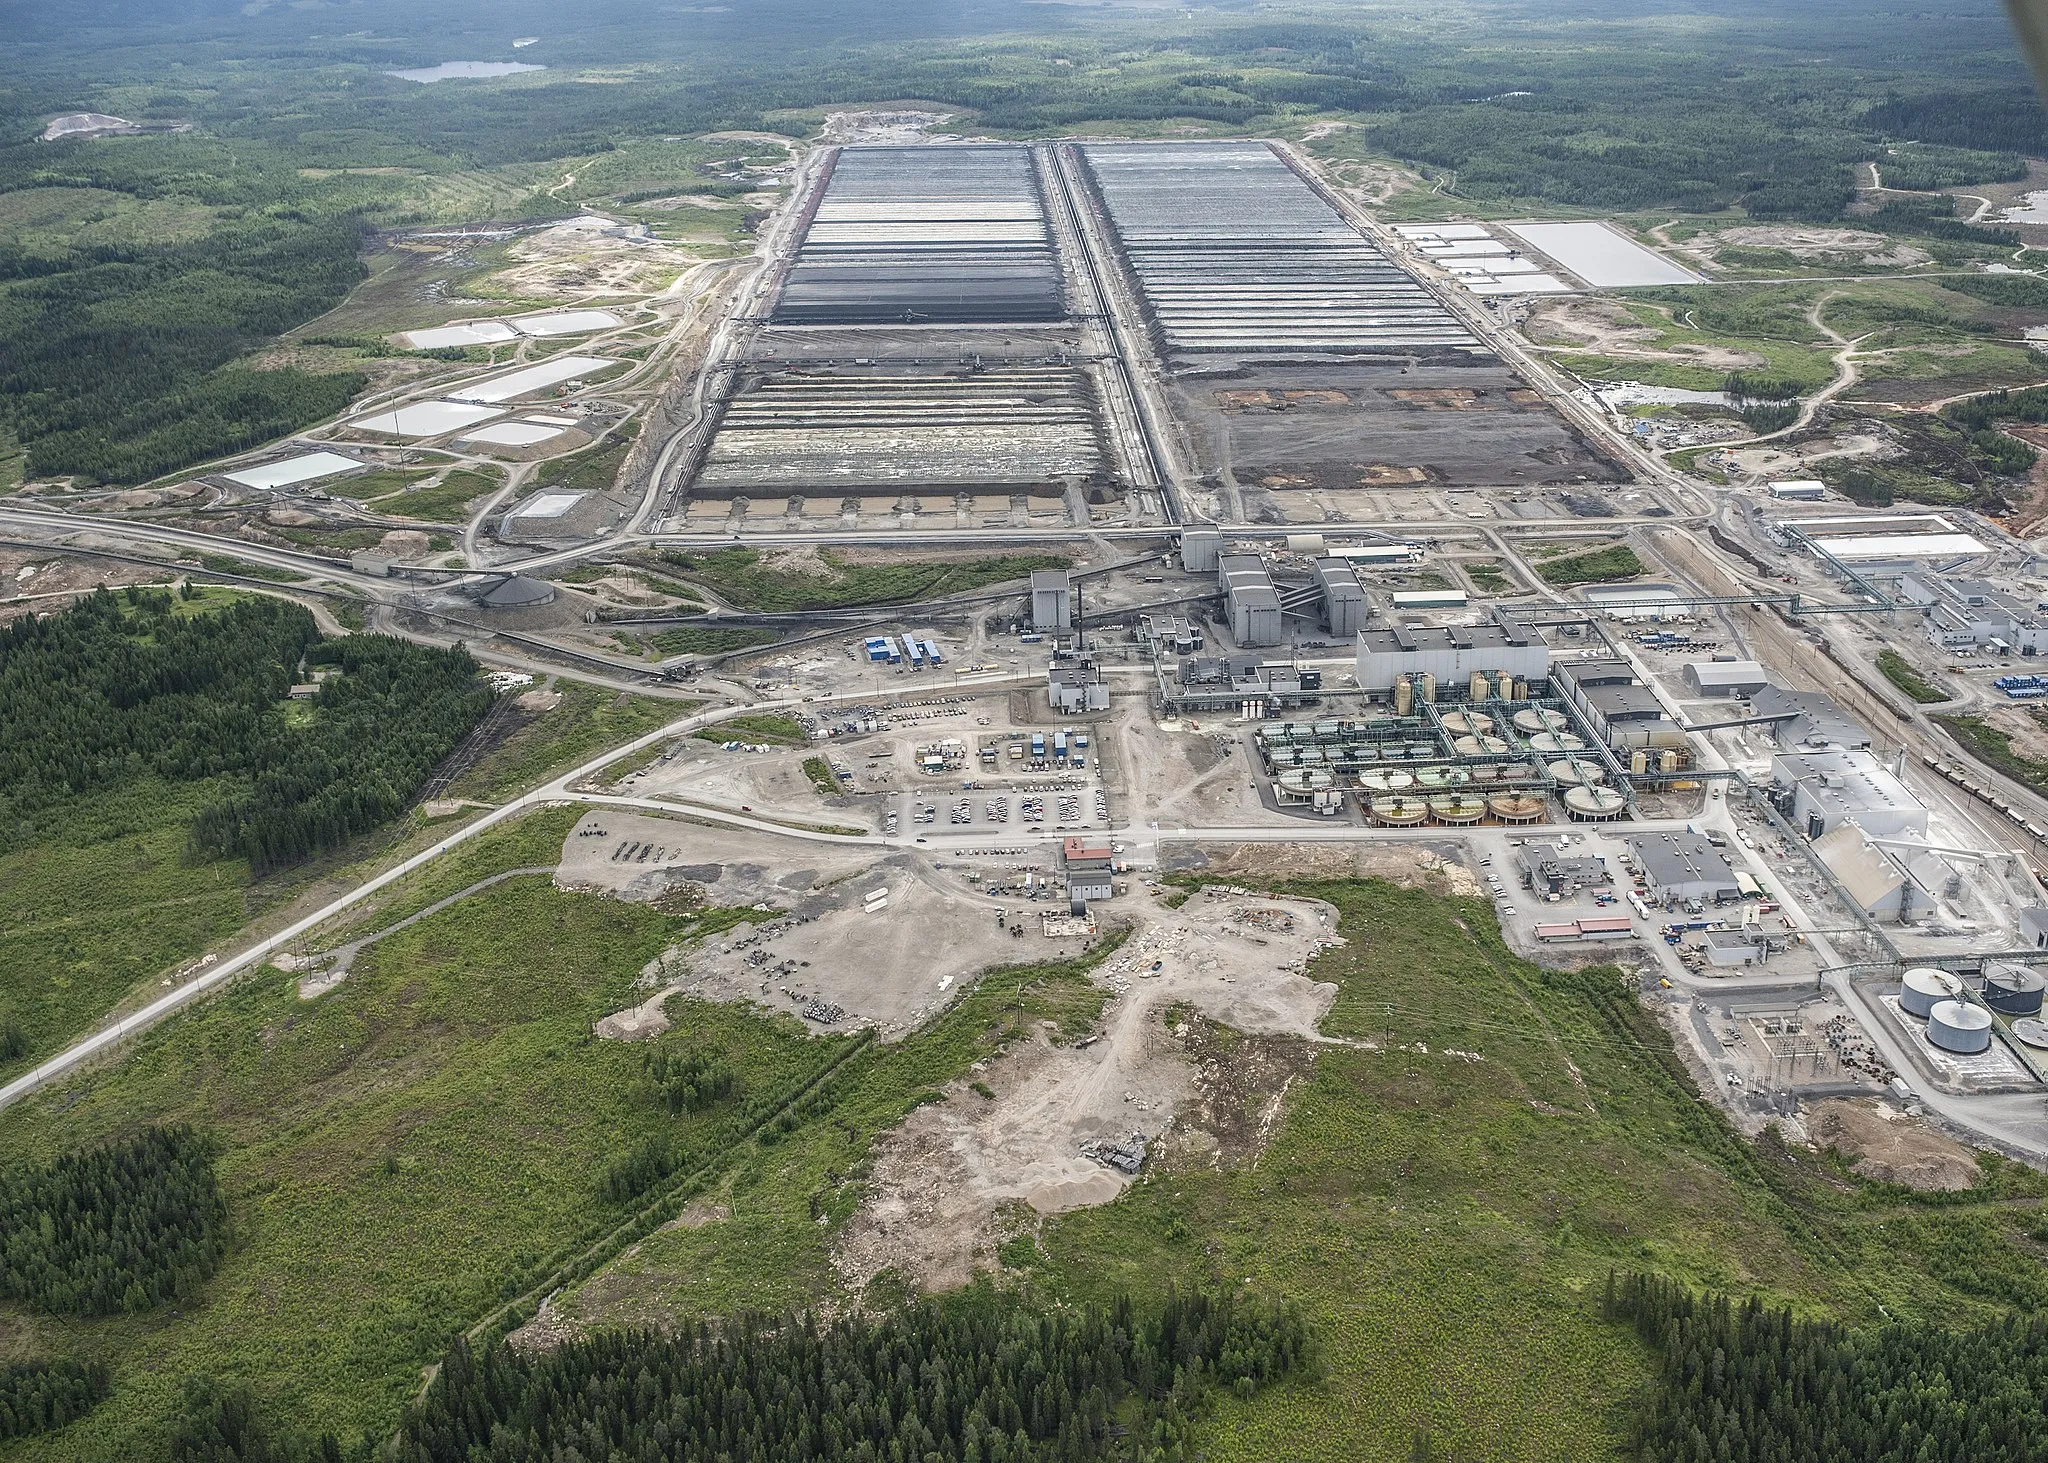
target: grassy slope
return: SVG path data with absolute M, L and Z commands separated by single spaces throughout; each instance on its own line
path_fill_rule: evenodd
M 622 1003 L 640 966 L 688 922 L 639 906 L 557 892 L 536 876 L 507 882 L 372 949 L 339 992 L 307 1006 L 283 976 L 253 981 L 163 1031 L 119 1068 L 5 1116 L 8 1149 L 29 1154 L 110 1134 L 146 1119 L 195 1121 L 226 1139 L 222 1171 L 237 1224 L 237 1246 L 202 1305 L 142 1320 L 63 1324 L 0 1311 L 0 1337 L 31 1331 L 114 1361 L 119 1379 L 114 1398 L 88 1422 L 42 1444 L 20 1444 L 7 1456 L 82 1459 L 148 1456 L 183 1375 L 254 1377 L 281 1410 L 344 1432 L 391 1417 L 447 1334 L 490 1306 L 505 1279 L 609 1221 L 594 1180 L 609 1155 L 664 1127 L 687 1134 L 716 1117 L 666 1119 L 637 1092 L 638 1049 L 588 1039 L 589 1021 Z M 690 1036 L 730 1042 L 748 1088 L 771 1090 L 810 1069 L 801 1038 L 773 1036 L 729 1010 L 695 1011 Z M 553 810 L 495 838 L 501 868 L 552 855 L 575 814 Z
M 241 860 L 194 864 L 185 859 L 188 823 L 214 795 L 213 783 L 178 785 L 147 782 L 82 801 L 34 841 L 0 853 L 0 1016 L 16 1020 L 30 1040 L 29 1051 L 14 1063 L 0 1064 L 0 1075 L 24 1068 L 91 1027 L 122 1002 L 152 991 L 173 969 L 224 943 L 253 918 L 298 894 L 314 879 L 356 861 L 359 870 L 420 829 L 411 819 L 363 840 L 344 854 L 251 883 Z M 562 705 L 525 726 L 454 784 L 449 796 L 499 799 L 687 712 L 689 703 L 657 701 L 564 682 Z
M 1341 986 L 1326 1032 L 1394 1044 L 1390 1051 L 1326 1049 L 1255 1167 L 1154 1172 L 1116 1204 L 1049 1223 L 1036 1282 L 1069 1297 L 1195 1281 L 1286 1291 L 1307 1305 L 1330 1363 L 1327 1383 L 1219 1406 L 1203 1445 L 1209 1459 L 1408 1459 L 1417 1427 L 1428 1430 L 1441 1458 L 1545 1459 L 1614 1457 L 1623 1413 L 1648 1373 L 1633 1336 L 1598 1322 L 1591 1306 L 1609 1268 L 1656 1268 L 1701 1285 L 1763 1289 L 1870 1321 L 1878 1301 L 1896 1311 L 1959 1317 L 1973 1304 L 1898 1258 L 1895 1200 L 1828 1179 L 1807 1189 L 1727 1131 L 1652 1055 L 1662 1033 L 1615 1020 L 1579 993 L 1554 988 L 1502 948 L 1490 911 L 1476 901 L 1443 901 L 1374 882 L 1303 888 L 1340 905 L 1351 944 L 1324 958 L 1316 974 Z M 1991 1247 L 2024 1248 L 1993 1206 L 1912 1220 L 1930 1255 L 1970 1226 L 1989 1222 Z
M 1922 1206 L 1744 1146 L 1670 1071 L 1654 1026 L 1572 982 L 1550 980 L 1505 952 L 1487 908 L 1366 881 L 1303 888 L 1338 904 L 1350 942 L 1317 969 L 1341 989 L 1324 1029 L 1383 1049 L 1325 1049 L 1255 1165 L 1154 1171 L 1117 1203 L 1047 1223 L 1034 1283 L 1067 1298 L 1195 1280 L 1287 1292 L 1308 1306 L 1329 1361 L 1329 1380 L 1217 1407 L 1205 1445 L 1209 1459 L 1403 1459 L 1423 1426 L 1445 1456 L 1543 1459 L 1613 1457 L 1624 1411 L 1648 1372 L 1634 1339 L 1595 1320 L 1590 1300 L 1610 1267 L 1655 1267 L 1699 1284 L 1765 1290 L 1862 1320 L 1889 1310 L 1959 1320 L 2000 1301 L 2048 1302 L 2024 1228 L 2040 1218 L 2036 1205 Z M 247 1376 L 273 1412 L 345 1432 L 386 1427 L 446 1335 L 540 1278 L 621 1215 L 595 1194 L 606 1161 L 668 1125 L 684 1145 L 720 1116 L 664 1119 L 636 1089 L 637 1051 L 584 1038 L 589 1018 L 622 1003 L 641 964 L 688 925 L 650 908 L 560 892 L 539 877 L 509 881 L 374 948 L 339 991 L 308 1007 L 281 978 L 258 980 L 159 1031 L 126 1063 L 0 1115 L 0 1148 L 28 1155 L 117 1132 L 147 1117 L 192 1120 L 222 1133 L 238 1246 L 201 1304 L 148 1319 L 59 1324 L 0 1308 L 0 1359 L 63 1348 L 114 1360 L 118 1391 L 98 1415 L 54 1438 L 0 1448 L 7 1461 L 146 1456 L 184 1375 Z M 1103 993 L 1075 965 L 992 975 L 918 1036 L 856 1053 L 788 1136 L 723 1151 L 687 1185 L 733 1210 L 717 1225 L 659 1230 L 595 1277 L 583 1295 L 613 1315 L 708 1313 L 831 1299 L 833 1227 L 854 1211 L 869 1143 L 936 1088 L 1042 1019 L 1076 1035 L 1092 1023 Z M 734 1009 L 676 1003 L 681 1042 L 710 1041 L 735 1054 L 751 1093 L 790 1091 L 841 1048 Z M 377 925 L 489 870 L 547 861 L 575 815 L 552 809 L 494 834 L 400 893 Z M 1988 1197 L 2038 1199 L 2038 1175 Z
M 16 1063 L 0 1063 L 0 1074 L 28 1066 L 98 1020 L 141 983 L 153 984 L 169 967 L 197 955 L 244 924 L 270 888 L 250 885 L 245 861 L 192 864 L 185 859 L 189 821 L 217 795 L 213 783 L 172 786 L 151 780 L 83 801 L 38 839 L 0 854 L 0 1012 L 18 1022 L 30 1042 L 28 1051 Z
M 0 1146 L 27 1156 L 100 1138 L 147 1119 L 194 1121 L 225 1138 L 222 1172 L 237 1230 L 236 1247 L 200 1305 L 139 1320 L 59 1322 L 0 1306 L 0 1359 L 61 1350 L 109 1359 L 116 1371 L 116 1393 L 94 1416 L 56 1436 L 0 1446 L 4 1459 L 97 1460 L 154 1455 L 184 1376 L 248 1378 L 276 1415 L 348 1435 L 388 1427 L 447 1337 L 613 1225 L 626 1210 L 598 1198 L 597 1178 L 611 1158 L 659 1131 L 692 1148 L 729 1116 L 723 1108 L 679 1119 L 664 1116 L 639 1088 L 640 1047 L 589 1039 L 590 1020 L 625 1003 L 640 967 L 691 923 L 646 907 L 557 890 L 539 876 L 507 881 L 372 948 L 340 990 L 308 1006 L 283 976 L 253 981 L 151 1036 L 127 1062 L 0 1115 Z M 831 1110 L 778 1143 L 745 1146 L 719 1163 L 715 1183 L 743 1211 L 740 1232 L 721 1225 L 707 1255 L 694 1231 L 657 1233 L 630 1263 L 687 1261 L 723 1308 L 822 1297 L 831 1287 L 821 1203 L 843 1218 L 856 1192 L 847 1181 L 868 1141 L 930 1090 L 1039 1018 L 1084 1030 L 1101 999 L 1076 968 L 1058 967 L 984 982 L 947 1018 L 900 1047 L 865 1052 L 847 1066 Z M 731 1007 L 675 1002 L 672 1042 L 715 1045 L 733 1054 L 745 1096 L 793 1092 L 846 1044 Z M 523 866 L 552 857 L 576 816 L 572 809 L 534 813 L 405 897 L 378 924 L 481 868 Z
M 854 605 L 910 602 L 1025 578 L 1033 569 L 1066 566 L 1065 557 L 1033 554 L 990 557 L 985 559 L 871 564 L 846 563 L 831 554 L 822 554 L 827 573 L 802 573 L 768 567 L 753 550 L 738 548 L 697 555 L 671 555 L 669 562 L 737 608 L 755 611 L 793 611 Z
M 555 686 L 563 698 L 560 705 L 517 730 L 491 755 L 458 778 L 445 793 L 445 797 L 497 801 L 596 757 L 607 745 L 622 743 L 687 715 L 700 703 L 639 697 L 581 683 L 562 681 Z

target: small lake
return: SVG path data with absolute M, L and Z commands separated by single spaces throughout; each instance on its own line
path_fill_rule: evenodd
M 492 78 L 518 73 L 544 70 L 543 66 L 525 63 L 505 62 L 445 62 L 433 67 L 395 70 L 385 74 L 416 82 L 431 83 L 451 79 L 469 79 Z
M 2048 191 L 2035 191 L 2025 195 L 2024 206 L 2009 206 L 1999 216 L 1999 221 L 2024 224 L 2048 224 Z

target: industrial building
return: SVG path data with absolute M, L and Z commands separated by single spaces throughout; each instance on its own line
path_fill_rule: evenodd
M 1562 855 L 1555 843 L 1532 841 L 1524 844 L 1519 853 L 1523 885 L 1534 893 L 1565 895 L 1581 890 L 1611 887 L 1613 880 L 1605 860 L 1597 856 L 1574 857 Z
M 1774 794 L 1789 821 L 1815 841 L 1846 821 L 1852 821 L 1867 834 L 1879 838 L 1914 834 L 1924 838 L 1930 825 L 1928 812 L 1901 780 L 1866 750 L 1829 747 L 1779 752 L 1772 764 Z
M 1748 659 L 1687 663 L 1682 672 L 1685 688 L 1697 697 L 1741 697 L 1751 695 L 1769 684 L 1768 674 L 1760 663 Z
M 1764 952 L 1754 931 L 1746 929 L 1709 929 L 1702 933 L 1703 947 L 1708 963 L 1717 968 L 1737 968 L 1761 963 Z
M 1109 687 L 1099 666 L 1091 658 L 1067 659 L 1055 659 L 1047 671 L 1048 699 L 1052 711 L 1065 715 L 1076 715 L 1109 710 L 1110 704 Z
M 1886 560 L 1904 567 L 1924 560 L 1966 557 L 1986 552 L 1987 545 L 1941 514 L 1911 514 L 1880 517 L 1868 515 L 1780 520 L 1769 525 L 1772 536 L 1787 547 L 1804 548 L 1824 562 L 1859 563 L 1867 569 Z
M 1844 820 L 1814 841 L 1814 852 L 1854 904 L 1873 920 L 1897 922 L 1934 907 L 1937 901 L 1920 876 L 1906 862 L 1914 856 L 1911 848 L 1892 848 L 1877 844 L 1856 822 Z M 1945 878 L 1952 872 L 1929 850 L 1922 848 L 1914 862 L 1931 864 L 1938 877 Z
M 1210 573 L 1216 571 L 1223 535 L 1216 529 L 1183 529 L 1180 538 L 1180 549 L 1183 568 L 1190 573 Z
M 1334 637 L 1349 639 L 1362 629 L 1369 610 L 1365 593 L 1350 563 L 1339 557 L 1322 557 L 1314 562 L 1314 571 L 1322 599 L 1325 629 Z
M 1533 630 L 1499 614 L 1493 622 L 1456 626 L 1368 628 L 1357 635 L 1357 680 L 1362 691 L 1388 693 L 1404 678 L 1420 679 L 1426 673 L 1440 682 L 1465 683 L 1476 673 L 1508 676 L 1518 682 L 1543 682 L 1549 677 L 1551 650 Z
M 1618 621 L 1664 621 L 1684 619 L 1689 616 L 1689 609 L 1679 591 L 1670 585 L 1658 583 L 1593 585 L 1580 590 L 1583 598 L 1597 610 Z
M 1203 647 L 1205 638 L 1201 627 L 1192 620 L 1183 616 L 1145 614 L 1138 618 L 1138 637 L 1141 643 L 1153 647 L 1158 654 L 1179 657 L 1196 655 Z
M 1726 860 L 1704 837 L 1686 832 L 1632 837 L 1626 842 L 1646 883 L 1658 897 L 1686 902 L 1711 903 L 1731 902 L 1740 898 L 1743 892 Z
M 1688 745 L 1684 736 L 1652 688 L 1642 683 L 1627 660 L 1609 657 L 1580 660 L 1556 662 L 1551 668 L 1551 684 L 1555 692 L 1574 707 L 1594 733 L 1608 746 L 1627 750 L 1681 751 Z
M 1769 491 L 1772 498 L 1783 501 L 1815 501 L 1825 499 L 1827 492 L 1826 483 L 1816 480 L 1792 480 L 1769 484 Z
M 1777 745 L 1788 749 L 1834 747 L 1857 749 L 1870 747 L 1871 735 L 1831 697 L 1820 691 L 1788 690 L 1771 684 L 1751 694 L 1751 703 L 1756 719 L 1775 722 Z
M 1277 646 L 1285 641 L 1281 599 L 1262 556 L 1254 553 L 1226 553 L 1218 556 L 1219 583 L 1226 596 L 1232 635 L 1237 645 L 1247 648 Z
M 2048 626 L 2034 606 L 1983 580 L 1910 575 L 1901 579 L 1895 598 L 1925 609 L 1927 633 L 1932 644 L 1949 651 L 1984 649 L 1996 653 L 2016 652 L 2030 657 L 2048 648 Z
M 1060 568 L 1032 571 L 1029 582 L 1031 602 L 1030 621 L 1032 629 L 1040 631 L 1069 629 L 1073 626 L 1071 585 L 1069 572 Z
M 1064 840 L 1062 847 L 1063 865 L 1070 895 L 1085 900 L 1106 899 L 1112 897 L 1113 851 L 1107 843 L 1096 843 L 1085 837 L 1070 837 Z

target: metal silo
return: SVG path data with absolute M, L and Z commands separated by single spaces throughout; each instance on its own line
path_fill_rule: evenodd
M 1901 1009 L 1912 1015 L 1925 1019 L 1937 1003 L 1952 1000 L 1963 992 L 1962 982 L 1948 972 L 1935 968 L 1923 967 L 1906 970 L 1899 995 Z
M 1936 1046 L 1950 1052 L 1969 1054 L 1985 1051 L 1991 1044 L 1992 1015 L 1981 1007 L 1956 1000 L 1938 1002 L 1929 1013 L 1927 1029 L 1929 1040 Z

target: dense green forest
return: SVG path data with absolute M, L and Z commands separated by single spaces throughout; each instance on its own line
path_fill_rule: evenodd
M 185 1128 L 150 1128 L 127 1140 L 83 1152 L 62 1155 L 51 1164 L 0 1171 L 0 1293 L 58 1314 L 97 1315 L 143 1311 L 172 1300 L 189 1297 L 212 1275 L 226 1248 L 226 1209 L 213 1173 L 214 1146 Z
M 202 857 L 244 856 L 260 872 L 330 849 L 396 815 L 419 784 L 481 718 L 491 700 L 469 655 L 366 634 L 322 642 L 309 610 L 281 600 L 250 598 L 213 613 L 184 615 L 167 592 L 130 590 L 119 596 L 102 590 L 59 615 L 19 618 L 0 635 L 0 712 L 11 731 L 0 751 L 0 832 L 24 839 L 68 800 L 147 775 L 176 783 L 222 778 L 223 793 L 193 824 L 193 849 Z M 302 664 L 339 671 L 320 686 L 309 720 L 287 718 L 284 699 Z
M 88 1413 L 108 1392 L 110 1377 L 104 1363 L 58 1362 L 16 1362 L 0 1368 L 0 1440 L 58 1430 Z
M 401 1426 L 395 1457 L 401 1463 L 514 1463 L 551 1458 L 629 1458 L 694 1463 L 780 1463 L 797 1458 L 872 1463 L 912 1458 L 931 1463 L 1081 1463 L 1094 1459 L 1184 1463 L 1185 1426 L 1211 1385 L 1244 1395 L 1297 1372 L 1309 1362 L 1309 1338 L 1294 1310 L 1227 1295 L 1172 1294 L 1148 1314 L 1122 1296 L 1110 1304 L 1045 1315 L 1013 1297 L 977 1291 L 943 1300 L 916 1302 L 878 1321 L 742 1318 L 669 1336 L 646 1331 L 600 1334 L 533 1358 L 496 1345 L 478 1353 L 459 1342 Z
M 357 256 L 361 227 L 348 219 L 286 218 L 244 222 L 189 243 L 79 250 L 57 255 L 0 255 L 0 271 L 23 276 L 6 291 L 0 314 L 0 423 L 27 447 L 31 474 L 116 482 L 137 482 L 190 463 L 253 447 L 339 411 L 364 384 L 361 375 L 229 368 L 229 363 L 273 336 L 334 306 L 364 273 Z
M 1801 1320 L 1756 1298 L 1738 1304 L 1723 1296 L 1701 1297 L 1660 1276 L 1632 1276 L 1618 1284 L 1610 1277 L 1603 1310 L 1611 1319 L 1630 1323 L 1660 1357 L 1655 1396 L 1636 1422 L 1634 1443 L 1642 1459 L 1668 1463 L 2035 1463 L 2048 1454 L 2048 1319 L 2020 1316 L 1961 1330 L 1915 1323 L 1862 1331 L 1826 1322 Z

